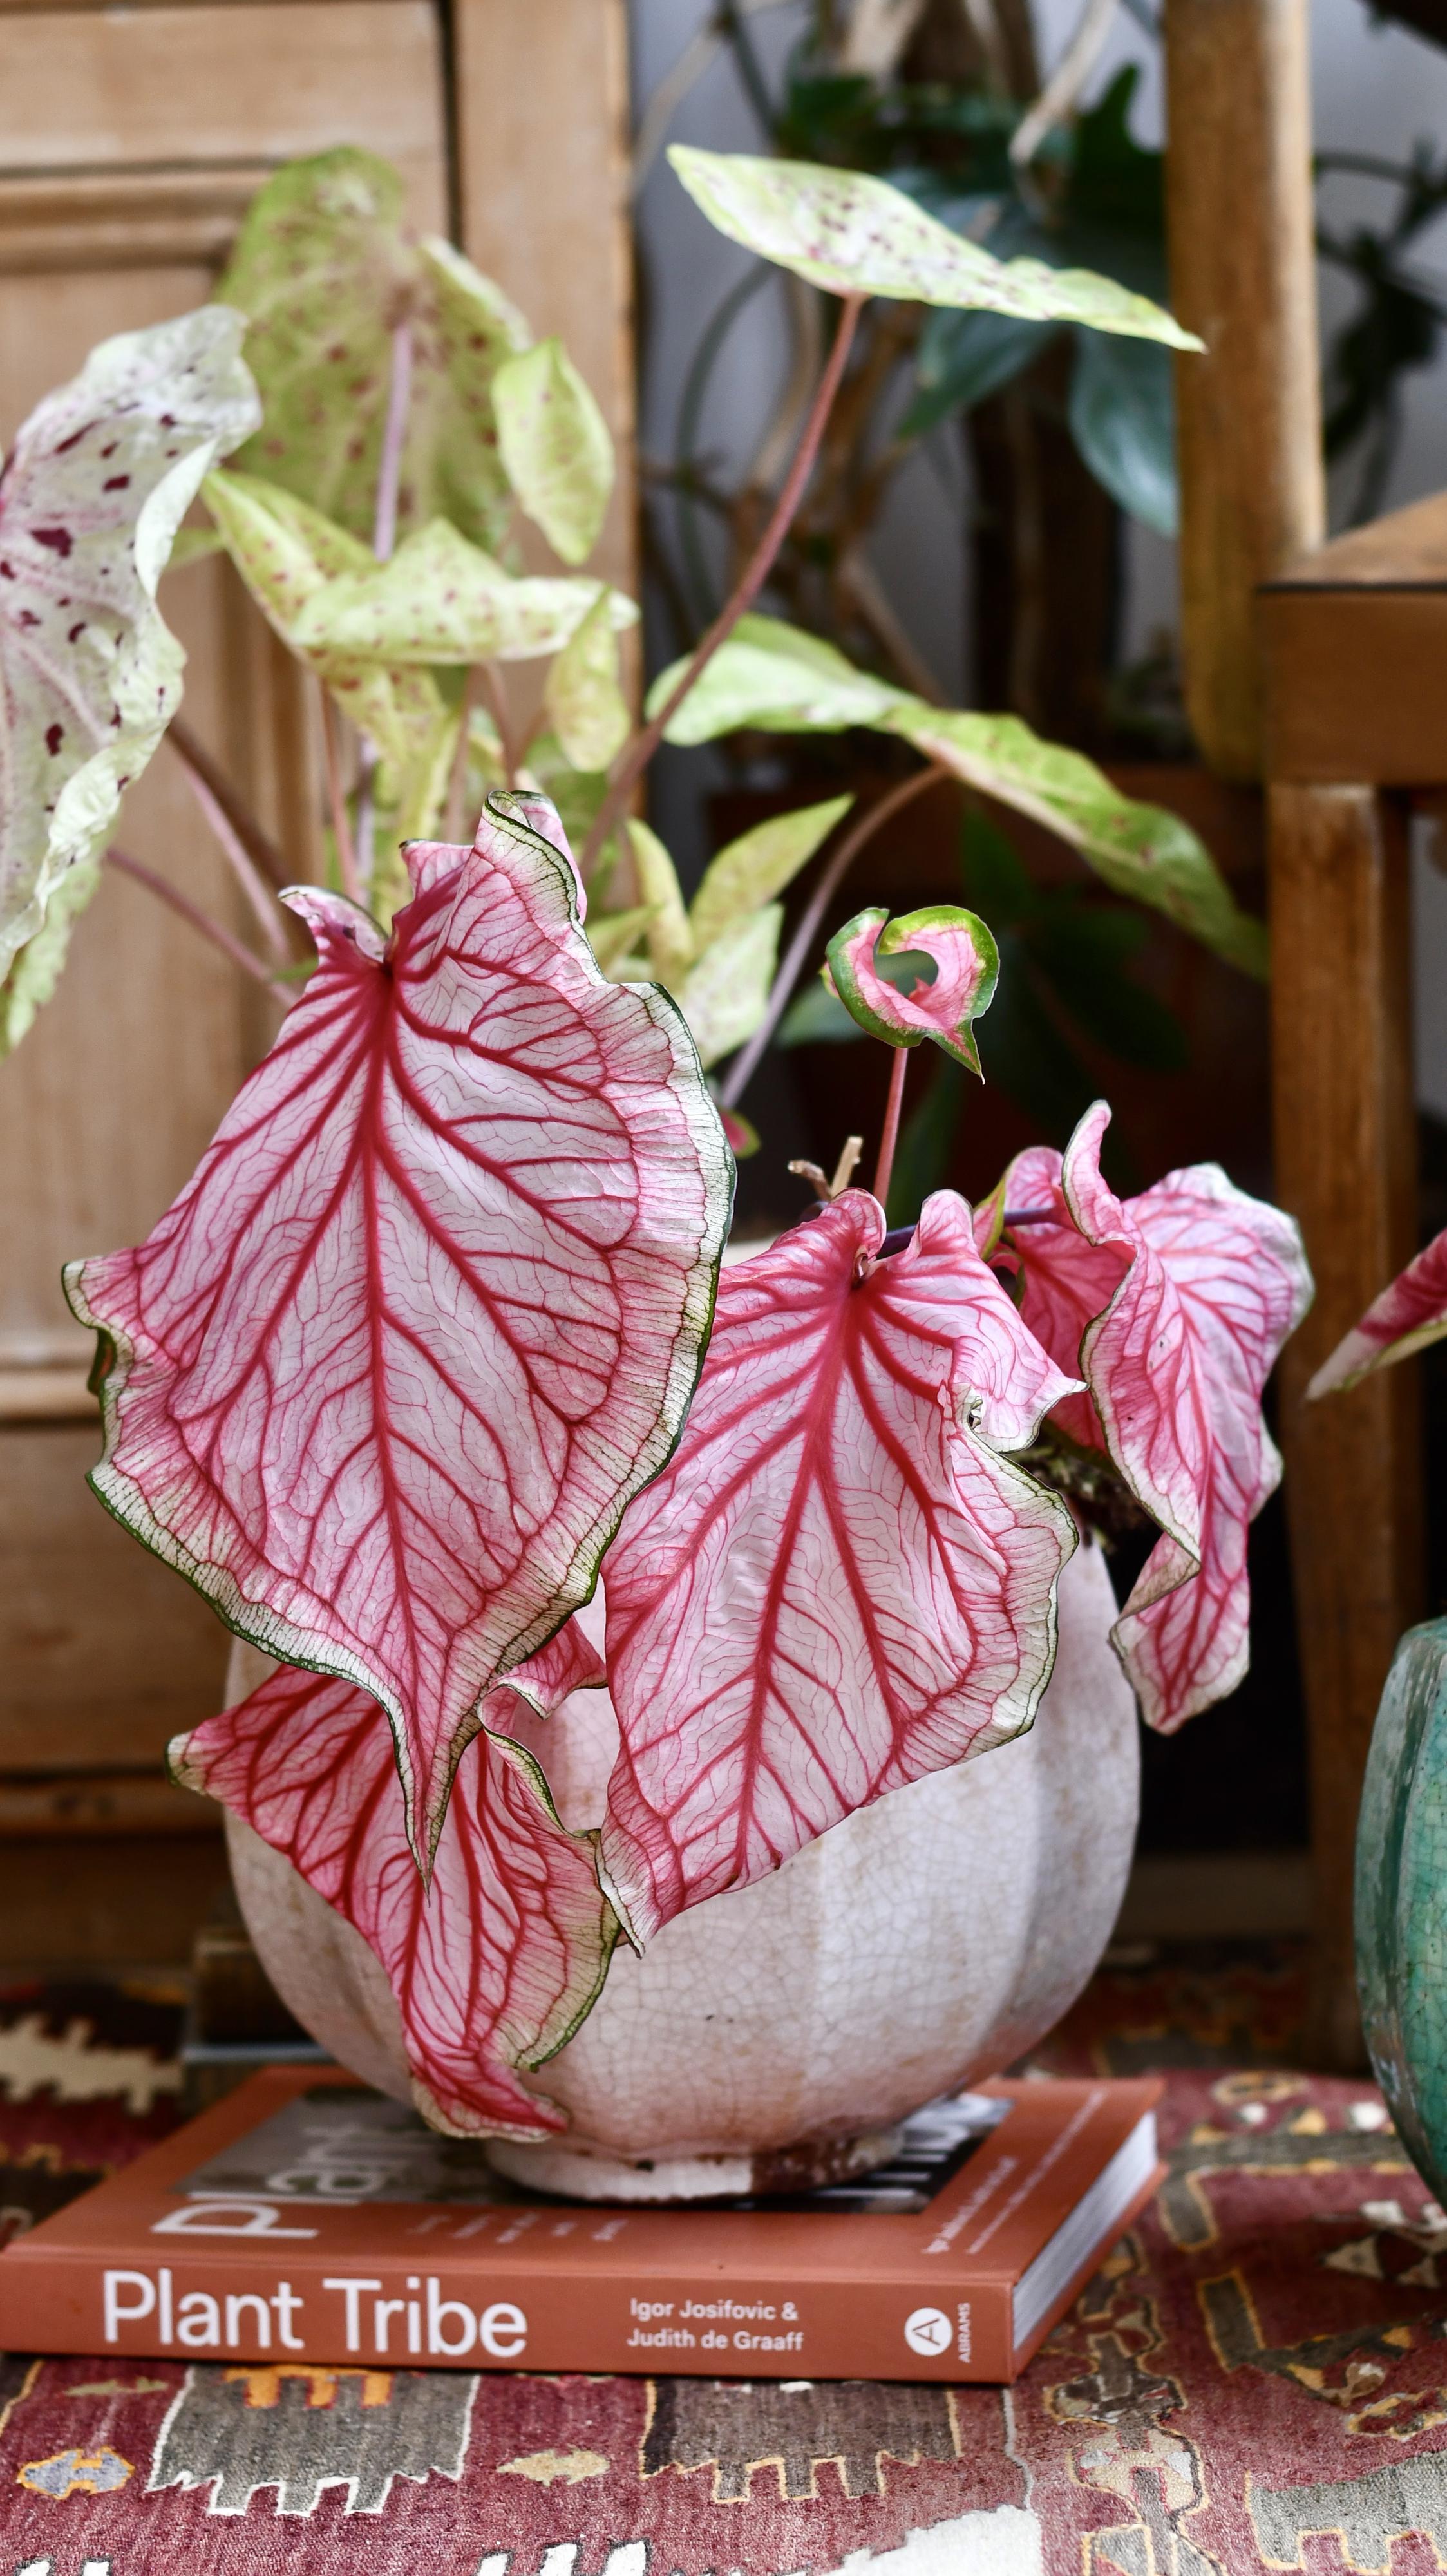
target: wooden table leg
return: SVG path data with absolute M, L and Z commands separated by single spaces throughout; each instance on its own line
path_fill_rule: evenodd
M 1406 830 L 1401 813 L 1370 787 L 1276 784 L 1269 789 L 1276 1196 L 1300 1219 L 1317 1285 L 1316 1305 L 1283 1357 L 1281 1429 L 1309 1733 L 1316 1918 L 1313 2061 L 1347 2068 L 1362 2062 L 1351 1943 L 1353 1848 L 1361 1779 L 1378 1698 L 1398 1635 L 1421 1613 L 1424 1588 L 1420 1395 L 1413 1363 L 1315 1405 L 1303 1403 L 1305 1381 L 1362 1309 L 1417 1247 Z

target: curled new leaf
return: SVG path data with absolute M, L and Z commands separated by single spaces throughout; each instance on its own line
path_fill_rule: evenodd
M 141 1248 L 70 1265 L 66 1284 L 76 1313 L 104 1335 L 105 1456 L 92 1481 L 119 1518 L 194 1581 L 235 1629 L 268 1651 L 360 1683 L 385 1706 L 396 1736 L 414 1849 L 427 1855 L 481 1694 L 584 1601 L 626 1503 L 670 1454 L 697 1375 L 729 1205 L 731 1165 L 693 1048 L 667 996 L 606 983 L 579 929 L 571 864 L 530 822 L 561 830 L 539 801 L 491 797 L 473 851 L 414 844 L 407 855 L 414 893 L 387 942 L 366 915 L 313 887 L 291 897 L 315 932 L 321 962 L 268 1056 L 243 1088 L 189 1186 Z
M 1447 1334 L 1447 1235 L 1437 1236 L 1375 1300 L 1357 1324 L 1339 1343 L 1310 1381 L 1307 1393 L 1312 1399 L 1353 1386 L 1373 1370 L 1411 1355 Z
M 565 2126 L 557 2108 L 517 2080 L 562 2047 L 601 1991 L 617 1923 L 596 1882 L 595 1836 L 565 1830 L 532 1756 L 508 1738 L 510 1692 L 491 1693 L 480 1738 L 464 1758 L 438 1843 L 431 1885 L 424 1888 L 408 1845 L 404 1806 L 385 1721 L 374 1700 L 353 1684 L 282 1667 L 246 1699 L 173 1743 L 169 1760 L 180 1783 L 217 1798 L 247 1823 L 363 1935 L 386 1973 L 398 2006 L 416 2105 L 433 2126 L 452 2134 L 538 2139 Z M 602 1677 L 596 1665 L 549 1678 L 524 1665 L 515 1678 L 533 1704 L 552 1708 L 568 1689 Z
M 864 910 L 853 918 L 827 945 L 828 968 L 841 1000 L 861 1027 L 895 1047 L 913 1047 L 928 1037 L 977 1074 L 981 1067 L 971 1022 L 989 1008 L 998 978 L 999 956 L 993 936 L 980 917 L 961 907 L 931 906 L 891 920 L 883 907 Z M 880 972 L 875 960 L 919 953 L 937 967 L 933 984 L 917 977 L 910 989 L 892 983 Z
M 242 462 L 322 511 L 359 539 L 371 539 L 397 324 L 411 324 L 411 376 L 398 514 L 403 531 L 441 513 L 485 546 L 501 540 L 512 503 L 497 447 L 491 395 L 498 367 L 530 341 L 527 325 L 505 297 L 450 245 L 436 238 L 414 243 L 402 231 L 403 185 L 397 172 L 371 153 L 347 147 L 291 162 L 263 187 L 250 206 L 218 294 L 251 317 L 245 350 L 265 400 L 265 422 Z
M 0 481 L 0 980 L 21 948 L 41 931 L 59 888 L 97 855 L 117 812 L 122 789 L 146 766 L 180 700 L 184 654 L 156 608 L 156 590 L 179 523 L 210 465 L 255 426 L 259 407 L 241 355 L 239 317 L 213 308 L 101 343 L 74 381 L 45 398 L 21 429 Z M 52 931 L 48 954 L 3 998 L 4 1042 L 14 1043 L 56 979 L 65 924 L 77 908 L 75 886 Z
M 1095 1410 L 1077 1398 L 1057 1416 L 1070 1435 L 1104 1448 L 1162 1533 L 1126 1604 L 1114 1636 L 1149 1723 L 1167 1732 L 1235 1687 L 1248 1666 L 1249 1594 L 1246 1559 L 1248 1526 L 1279 1480 L 1280 1461 L 1260 1413 L 1261 1393 L 1279 1350 L 1310 1302 L 1311 1286 L 1296 1225 L 1281 1212 L 1238 1191 L 1215 1165 L 1180 1170 L 1123 1204 L 1099 1174 L 1099 1149 L 1110 1111 L 1100 1102 L 1083 1119 L 1063 1159 L 1037 1148 L 1012 1165 L 1004 1193 L 1011 1207 L 1047 1217 L 1016 1229 L 1012 1244 L 1024 1271 L 1022 1314 L 1062 1367 L 1077 1359 Z
M 607 1666 L 622 1739 L 602 1841 L 608 1874 L 641 1938 L 682 1908 L 766 1873 L 833 1824 L 892 1789 L 1028 1727 L 1052 1665 L 1056 1579 L 1075 1539 L 1066 1507 L 999 1454 L 1031 1439 L 1041 1413 L 1070 1389 L 974 1250 L 965 1204 L 946 1192 L 930 1198 L 909 1247 L 883 1260 L 884 1212 L 866 1192 L 850 1190 L 771 1247 L 723 1273 L 710 1352 L 681 1445 L 666 1471 L 632 1506 L 607 1565 Z
M 522 508 L 542 531 L 557 554 L 570 565 L 584 562 L 598 540 L 616 472 L 612 443 L 597 401 L 555 337 L 507 359 L 493 380 L 492 395 L 502 462 Z
M 515 577 L 446 522 L 437 519 L 404 541 L 384 565 L 369 554 L 309 596 L 294 633 L 298 649 L 392 667 L 538 658 L 564 647 L 598 603 L 606 598 L 608 622 L 617 629 L 636 622 L 638 611 L 624 596 L 589 578 Z
M 1149 299 L 1091 271 L 1058 269 L 1028 257 L 1002 262 L 974 242 L 952 231 L 889 182 L 862 172 L 771 158 L 720 154 L 676 144 L 667 155 L 682 183 L 716 228 L 760 257 L 773 260 L 815 285 L 839 295 L 878 295 L 936 306 L 981 309 L 1031 321 L 1070 321 L 1191 351 L 1203 345 Z

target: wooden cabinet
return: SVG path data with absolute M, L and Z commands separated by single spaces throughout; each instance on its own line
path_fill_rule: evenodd
M 457 0 L 447 31 L 433 0 L 268 0 L 61 10 L 0 0 L 0 442 L 101 337 L 195 307 L 209 295 L 249 196 L 278 162 L 347 141 L 381 152 L 403 171 L 415 220 L 459 237 L 542 330 L 562 331 L 619 433 L 624 470 L 608 535 L 606 570 L 626 582 L 632 575 L 631 396 L 621 0 Z M 164 1741 L 216 1706 L 227 1639 L 206 1605 L 111 1523 L 82 1480 L 98 1449 L 95 1406 L 83 1388 L 90 1341 L 68 1318 L 58 1284 L 64 1258 L 139 1240 L 177 1192 L 267 1035 L 266 1006 L 218 954 L 132 882 L 110 878 L 78 928 L 64 985 L 0 1076 L 0 1959 L 92 1955 L 134 1931 L 133 1957 L 181 1955 L 206 1874 L 194 1845 L 213 1830 L 206 1806 L 159 1781 Z M 311 872 L 320 808 L 314 708 L 225 564 L 213 558 L 165 577 L 162 605 L 189 652 L 186 716 L 253 799 L 300 872 Z M 236 898 L 174 757 L 164 744 L 126 803 L 116 839 L 222 914 Z M 67 1851 L 87 1886 L 85 1907 L 67 1898 Z M 127 1913 L 126 1892 L 145 1878 L 148 1911 Z M 177 1891 L 171 1933 L 156 1871 Z

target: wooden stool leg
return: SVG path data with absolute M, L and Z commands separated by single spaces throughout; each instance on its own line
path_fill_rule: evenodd
M 1317 1285 L 1316 1304 L 1282 1360 L 1281 1423 L 1296 1599 L 1309 1727 L 1316 1914 L 1314 2045 L 1317 2061 L 1350 2068 L 1363 2056 L 1351 1950 L 1353 1849 L 1362 1774 L 1378 1698 L 1398 1636 L 1422 1612 L 1423 1584 L 1421 1395 L 1410 1363 L 1313 1406 L 1302 1402 L 1307 1378 L 1417 1244 L 1408 957 L 1409 895 L 1405 825 L 1399 812 L 1369 786 L 1274 785 L 1269 789 L 1276 1196 L 1300 1219 Z

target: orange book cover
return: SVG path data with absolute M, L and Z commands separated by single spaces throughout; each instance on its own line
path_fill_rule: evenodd
M 224 2102 L 0 2253 L 0 2350 L 276 2363 L 689 2374 L 753 2377 L 1011 2381 L 1158 2182 L 1154 2081 L 1001 2081 L 933 2105 L 910 2121 L 893 2164 L 859 2181 L 782 2199 L 663 2211 L 546 2200 L 493 2176 L 477 2143 L 438 2137 L 408 2108 L 360 2087 L 341 2070 L 273 2069 L 255 2075 Z

